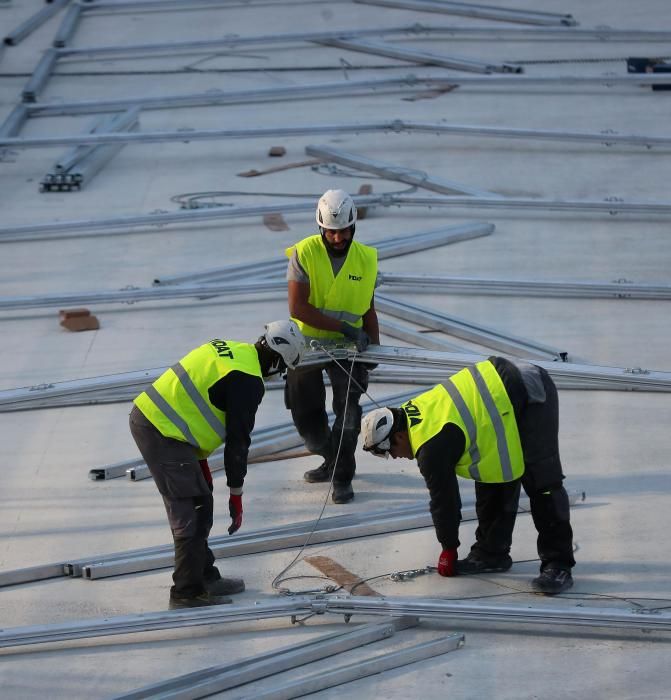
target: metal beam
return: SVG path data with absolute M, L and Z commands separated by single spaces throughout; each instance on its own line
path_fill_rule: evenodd
M 185 700 L 205 697 L 322 659 L 381 640 L 391 638 L 395 632 L 394 621 L 362 625 L 352 630 L 338 632 L 255 656 L 238 662 L 215 666 L 176 677 L 121 695 L 115 696 L 115 700 L 142 700 L 157 699 Z
M 571 27 L 577 25 L 575 18 L 570 14 L 530 11 L 468 3 L 428 0 L 353 0 L 357 3 L 446 14 L 457 15 L 525 24 L 559 26 Z
M 228 302 L 233 295 L 264 294 L 286 290 L 286 282 L 282 279 L 257 279 L 261 277 L 283 276 L 287 263 L 286 257 L 263 261 L 222 267 L 190 274 L 165 277 L 154 281 L 155 287 L 107 291 L 98 291 L 4 298 L 0 296 L 0 311 L 33 308 L 44 308 L 119 303 L 135 303 L 143 301 L 170 300 L 180 298 L 200 298 L 207 299 L 221 295 L 221 302 Z M 383 260 L 492 234 L 495 226 L 481 221 L 412 233 L 407 233 L 378 242 L 373 245 L 378 251 L 378 259 Z M 199 279 L 206 284 L 180 284 Z M 230 282 L 241 276 L 245 282 Z
M 29 116 L 62 116 L 114 111 L 136 105 L 146 110 L 161 109 L 172 109 L 199 106 L 218 106 L 236 104 L 252 104 L 310 99 L 333 99 L 342 97 L 405 92 L 410 90 L 447 88 L 466 85 L 504 87 L 509 88 L 535 86 L 601 86 L 610 87 L 617 85 L 643 87 L 668 84 L 669 78 L 662 74 L 643 73 L 611 76 L 552 76 L 500 75 L 435 77 L 410 75 L 403 78 L 391 78 L 367 81 L 351 81 L 237 91 L 195 93 L 178 95 L 125 97 L 116 99 L 55 103 L 36 103 L 30 106 Z
M 200 106 L 218 106 L 236 104 L 248 104 L 309 99 L 324 99 L 340 97 L 394 93 L 422 89 L 452 86 L 455 82 L 444 78 L 410 76 L 405 77 L 358 81 L 347 81 L 224 92 L 220 91 L 151 97 L 146 95 L 105 100 L 98 100 L 63 103 L 36 103 L 30 106 L 29 116 L 61 116 L 113 111 L 139 105 L 143 110 L 166 109 Z M 641 81 L 647 85 L 651 77 L 647 74 L 623 76 L 631 83 L 637 84 Z
M 340 48 L 352 51 L 400 59 L 409 62 L 424 65 L 433 65 L 456 70 L 479 73 L 523 73 L 523 68 L 519 65 L 508 63 L 497 63 L 477 61 L 460 57 L 447 56 L 430 52 L 406 48 L 386 42 L 357 39 L 336 38 L 318 41 L 319 44 Z
M 170 224 L 192 226 L 202 221 L 247 218 L 272 213 L 290 214 L 314 211 L 314 201 L 293 203 L 196 209 L 157 214 L 139 215 L 88 220 L 73 220 L 57 222 L 25 224 L 0 227 L 0 243 L 7 242 L 120 234 L 132 229 L 138 234 L 141 227 L 153 228 Z M 507 197 L 498 199 L 488 198 L 448 196 L 438 197 L 388 195 L 357 195 L 353 197 L 357 206 L 375 207 L 408 206 L 426 208 L 436 207 L 461 208 L 499 208 L 525 210 L 606 213 L 612 215 L 617 214 L 658 215 L 671 216 L 671 202 L 642 202 L 528 199 Z
M 412 275 L 389 273 L 379 273 L 380 286 L 407 289 L 415 293 L 430 293 L 439 292 L 452 294 L 539 297 L 635 299 L 652 299 L 656 300 L 671 299 L 671 285 L 663 284 L 637 284 L 624 278 L 608 283 L 588 281 L 556 281 L 508 279 L 475 278 L 423 275 Z
M 376 292 L 375 306 L 378 311 L 433 329 L 506 353 L 538 359 L 567 361 L 570 357 L 568 352 L 538 342 L 507 334 L 492 328 L 448 314 L 438 312 L 431 309 L 408 303 Z
M 419 188 L 438 192 L 442 194 L 465 194 L 475 197 L 498 198 L 502 195 L 488 191 L 478 189 L 456 182 L 434 178 L 424 171 L 413 168 L 391 164 L 363 157 L 338 149 L 327 146 L 308 145 L 304 148 L 306 154 L 320 159 L 325 162 L 333 162 L 367 172 L 373 173 L 388 180 L 397 181 L 412 185 Z
M 606 132 L 581 132 L 435 123 L 395 119 L 389 121 L 274 127 L 231 129 L 183 129 L 171 131 L 148 131 L 136 133 L 106 133 L 63 135 L 59 136 L 14 137 L 15 132 L 9 133 L 0 128 L 0 147 L 23 148 L 38 148 L 69 145 L 94 145 L 110 143 L 147 143 L 203 141 L 229 139 L 253 139 L 269 137 L 286 137 L 308 135 L 323 135 L 343 133 L 428 133 L 438 135 L 478 136 L 495 138 L 568 142 L 597 143 L 606 146 L 618 145 L 637 146 L 648 149 L 654 146 L 671 146 L 671 137 L 636 134 L 621 134 Z M 20 105 L 23 110 L 27 110 L 26 105 Z
M 314 614 L 320 615 L 328 613 L 349 616 L 353 614 L 380 615 L 396 617 L 408 615 L 452 623 L 457 619 L 478 624 L 541 625 L 544 634 L 552 634 L 562 627 L 595 628 L 614 631 L 615 638 L 641 631 L 656 633 L 671 631 L 671 613 L 664 610 L 617 610 L 610 608 L 597 608 L 583 605 L 571 607 L 491 605 L 430 599 L 390 597 L 379 599 L 368 597 L 285 597 L 242 605 L 227 605 L 103 618 L 81 621 L 0 629 L 0 648 L 5 648 L 150 631 Z
M 77 1 L 69 5 L 52 43 L 53 47 L 58 48 L 65 47 L 71 40 L 76 30 L 82 15 L 83 5 Z
M 41 26 L 70 2 L 70 0 L 53 0 L 51 3 L 47 4 L 7 34 L 4 38 L 4 45 L 15 46 L 30 34 Z
M 280 685 L 265 691 L 261 690 L 242 697 L 247 700 L 288 700 L 317 692 L 363 678 L 424 660 L 459 649 L 465 644 L 464 634 L 454 633 L 448 636 L 391 652 L 366 660 L 339 667 Z

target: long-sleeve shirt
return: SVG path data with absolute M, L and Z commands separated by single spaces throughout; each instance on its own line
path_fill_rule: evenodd
M 440 432 L 423 444 L 416 454 L 417 462 L 430 494 L 430 510 L 438 541 L 445 550 L 459 547 L 458 531 L 461 520 L 461 503 L 457 478 L 455 468 L 465 451 L 466 439 L 461 429 L 456 424 L 446 423 Z M 488 358 L 493 364 L 501 378 L 511 401 L 516 418 L 518 422 L 527 402 L 527 393 L 519 370 L 512 362 L 500 357 L 493 356 Z
M 251 441 L 251 435 L 255 422 L 255 415 L 265 392 L 263 380 L 259 377 L 234 370 L 211 386 L 208 393 L 211 403 L 217 408 L 226 413 L 226 436 L 224 448 L 224 462 L 228 488 L 242 488 L 247 471 L 248 452 Z

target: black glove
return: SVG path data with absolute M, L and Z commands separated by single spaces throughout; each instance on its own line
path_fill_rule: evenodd
M 346 337 L 351 340 L 356 344 L 356 348 L 358 352 L 362 352 L 366 350 L 370 344 L 370 338 L 366 332 L 361 328 L 357 328 L 343 321 L 341 323 L 340 332 Z

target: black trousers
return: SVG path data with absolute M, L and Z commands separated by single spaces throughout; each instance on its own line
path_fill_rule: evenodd
M 558 437 L 558 423 L 559 415 L 557 390 L 549 374 L 541 368 L 541 375 L 546 394 L 545 403 L 529 403 L 518 421 L 518 425 L 525 463 L 525 473 L 521 479 L 503 484 L 487 484 L 475 482 L 476 510 L 479 524 L 476 533 L 476 541 L 471 550 L 480 551 L 484 556 L 506 554 L 510 551 L 517 512 L 521 486 L 529 498 L 532 518 L 538 534 L 537 545 L 541 571 L 551 565 L 569 569 L 576 565 L 573 553 L 573 534 L 570 522 L 570 512 L 568 495 L 562 484 L 564 477 L 559 454 Z
M 359 404 L 360 397 L 368 386 L 368 369 L 361 363 L 339 362 L 342 368 L 333 362 L 323 367 L 288 372 L 285 388 L 285 405 L 291 412 L 294 423 L 308 450 L 323 457 L 329 466 L 333 465 L 338 455 L 334 473 L 334 481 L 346 483 L 351 482 L 356 470 L 355 452 L 360 428 L 362 410 Z M 330 429 L 326 408 L 326 392 L 323 377 L 323 369 L 330 378 L 333 399 L 331 404 L 336 418 Z M 348 374 L 351 370 L 353 376 L 350 383 Z
M 215 558 L 208 545 L 208 538 L 213 522 L 213 498 L 212 493 L 202 473 L 195 448 L 189 444 L 164 437 L 135 405 L 129 416 L 130 431 L 152 475 L 163 500 L 174 541 L 175 559 L 171 597 L 193 597 L 205 593 L 205 583 L 219 578 L 219 573 L 214 564 Z

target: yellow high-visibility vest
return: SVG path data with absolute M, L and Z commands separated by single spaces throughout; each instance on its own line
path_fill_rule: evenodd
M 135 404 L 162 435 L 193 445 L 198 451 L 200 458 L 207 456 L 224 442 L 226 437 L 226 413 L 215 407 L 209 400 L 209 389 L 218 381 L 234 370 L 262 378 L 258 354 L 254 345 L 232 341 L 215 339 L 193 350 L 165 372 L 145 391 L 134 400 Z
M 456 473 L 461 477 L 487 483 L 509 482 L 521 477 L 524 472 L 523 453 L 513 407 L 501 379 L 492 363 L 488 360 L 462 369 L 443 383 L 407 402 L 401 407 L 406 414 L 411 448 L 414 456 L 424 443 L 439 433 L 446 423 L 456 424 L 464 433 L 466 444 L 465 450 L 456 467 Z
M 286 250 L 287 257 L 291 257 L 295 248 L 300 264 L 310 278 L 309 303 L 327 316 L 344 321 L 356 327 L 362 327 L 362 316 L 369 310 L 374 291 L 377 274 L 377 249 L 352 241 L 344 263 L 338 274 L 334 277 L 331 261 L 319 234 L 305 238 Z M 343 335 L 339 332 L 317 329 L 297 319 L 294 319 L 304 335 L 310 338 L 323 338 L 342 339 Z

